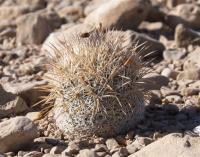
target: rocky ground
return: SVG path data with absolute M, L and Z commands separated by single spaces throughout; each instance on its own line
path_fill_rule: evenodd
M 108 0 L 6 0 L 0 0 L 0 115 L 0 156 L 49 157 L 55 157 L 59 156 L 70 157 L 127 157 L 200 157 L 200 152 L 200 41 L 200 8 L 200 0 Z M 146 107 L 145 119 L 132 130 L 125 135 L 121 135 L 111 138 L 91 137 L 91 139 L 78 139 L 70 140 L 57 129 L 51 118 L 51 114 L 40 120 L 39 121 L 40 110 L 39 106 L 33 106 L 36 102 L 40 101 L 40 97 L 49 93 L 39 91 L 36 87 L 46 83 L 42 78 L 46 71 L 44 64 L 48 61 L 45 56 L 46 52 L 50 51 L 48 46 L 55 43 L 57 39 L 63 40 L 63 34 L 67 34 L 76 32 L 83 33 L 89 31 L 94 27 L 98 27 L 100 22 L 104 28 L 120 30 L 125 32 L 127 36 L 129 44 L 146 42 L 146 49 L 142 51 L 144 56 L 150 52 L 154 52 L 146 57 L 155 59 L 151 64 L 152 68 L 152 73 L 147 76 L 151 81 L 147 88 L 152 90 L 152 96 Z

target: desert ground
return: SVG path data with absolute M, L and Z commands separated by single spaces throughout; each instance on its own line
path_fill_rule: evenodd
M 12 157 L 16 156 L 23 157 L 86 157 L 200 157 L 200 122 L 200 0 L 0 0 L 0 157 Z M 52 111 L 41 117 L 43 106 L 42 97 L 49 94 L 48 90 L 39 90 L 41 86 L 48 84 L 48 81 L 44 77 L 50 69 L 46 65 L 51 57 L 48 56 L 53 55 L 55 50 L 61 51 L 59 43 L 70 41 L 72 34 L 87 36 L 92 31 L 97 28 L 108 31 L 111 30 L 124 34 L 122 40 L 127 47 L 133 47 L 136 45 L 143 45 L 140 48 L 141 55 L 148 64 L 145 65 L 152 70 L 143 78 L 149 82 L 143 87 L 149 91 L 149 98 L 145 104 L 145 110 L 143 119 L 137 123 L 135 127 L 129 130 L 125 133 L 110 137 L 92 136 L 88 138 L 77 137 L 72 139 L 60 129 L 56 124 Z

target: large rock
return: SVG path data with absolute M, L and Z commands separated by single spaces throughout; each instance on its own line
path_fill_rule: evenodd
M 30 13 L 22 16 L 17 19 L 17 41 L 18 43 L 29 44 L 41 44 L 46 38 L 49 34 L 51 32 L 56 28 L 57 28 L 61 25 L 62 21 L 58 15 L 55 12 L 46 10 L 42 10 L 35 13 Z
M 0 118 L 3 118 L 8 116 L 12 114 L 18 114 L 28 110 L 29 109 L 26 104 L 26 103 L 21 97 L 17 96 L 14 95 L 14 94 L 7 92 L 0 86 Z
M 7 152 L 16 151 L 24 147 L 32 142 L 32 140 L 38 136 L 38 131 L 36 126 L 27 118 L 21 116 L 19 117 L 15 117 L 0 123 L 0 152 L 3 153 Z
M 175 33 L 175 40 L 177 47 L 186 47 L 191 44 L 194 45 L 200 45 L 200 32 L 195 31 L 186 27 L 182 24 L 180 24 L 176 26 Z
M 177 133 L 173 133 L 175 134 L 170 134 L 151 144 L 145 147 L 139 151 L 129 156 L 130 157 L 172 157 L 199 157 L 200 151 L 199 147 L 200 143 L 200 137 L 192 137 L 188 135 L 182 137 L 182 135 Z
M 39 87 L 46 84 L 46 81 L 42 80 L 44 81 L 35 81 L 27 83 L 19 83 L 13 84 L 9 83 L 5 83 L 3 86 L 6 91 L 11 93 L 15 95 L 17 95 L 21 97 L 25 100 L 28 105 L 28 106 L 32 106 L 40 101 L 42 96 L 44 96 L 48 95 L 48 91 L 44 91 L 39 89 L 38 87 Z
M 85 22 L 85 23 L 93 26 L 98 27 L 99 27 L 100 22 L 102 24 L 103 28 L 107 28 L 124 29 L 122 30 L 131 29 L 135 29 L 146 17 L 151 7 L 151 4 L 149 0 L 111 0 L 106 3 L 104 3 L 98 8 L 92 12 L 86 17 Z
M 162 53 L 165 49 L 164 45 L 155 39 L 154 39 L 147 35 L 146 34 L 138 33 L 134 31 L 126 31 L 125 34 L 126 40 L 127 38 L 129 42 L 130 42 L 133 47 L 137 44 L 139 46 L 138 50 L 140 51 L 141 49 L 141 55 L 147 58 L 151 57 L 162 56 Z M 142 45 L 144 46 L 141 46 Z
M 180 4 L 170 12 L 166 19 L 166 21 L 170 26 L 174 28 L 178 24 L 182 23 L 191 28 L 196 29 L 200 29 L 200 7 L 198 5 L 192 4 Z
M 18 43 L 31 44 L 41 44 L 52 30 L 51 29 L 48 23 L 47 19 L 39 14 L 35 13 L 31 13 L 20 17 L 17 21 L 17 41 Z

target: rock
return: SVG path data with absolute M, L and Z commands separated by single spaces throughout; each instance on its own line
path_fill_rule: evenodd
M 32 122 L 33 121 L 40 119 L 41 113 L 42 112 L 28 112 L 25 117 L 29 118 Z
M 186 47 L 190 45 L 190 44 L 193 45 L 200 45 L 200 32 L 195 31 L 186 27 L 182 24 L 180 24 L 176 26 L 175 33 L 175 40 L 177 47 Z
M 163 86 L 167 86 L 169 82 L 169 78 L 166 77 L 155 73 L 152 73 L 145 75 L 141 81 L 145 82 L 144 83 L 144 88 L 148 90 L 158 90 Z
M 62 26 L 63 20 L 64 19 L 60 18 L 60 17 L 55 11 L 51 10 L 46 10 L 48 11 L 44 10 L 39 11 L 41 12 L 38 11 L 38 15 L 39 14 L 42 16 L 47 20 L 48 24 L 52 31 L 53 30 L 59 28 L 60 28 L 61 24 Z
M 20 16 L 21 15 L 22 15 L 26 13 L 30 12 L 30 8 L 28 6 L 24 6 L 24 5 L 22 6 L 0 6 L 0 20 L 3 21 L 4 19 L 8 20 L 12 20 Z
M 108 154 L 105 152 L 96 152 L 97 156 L 100 157 L 104 157 Z
M 146 20 L 152 22 L 164 21 L 166 15 L 161 7 L 157 4 L 153 4 L 153 0 L 152 2 L 152 7 L 151 7 L 147 16 Z
M 14 37 L 16 36 L 16 31 L 12 28 L 8 27 L 10 28 L 7 28 L 4 30 L 0 32 L 0 38 L 3 39 Z
M 115 139 L 113 138 L 108 139 L 106 141 L 106 145 L 109 150 L 111 150 L 119 147 L 119 145 Z
M 66 148 L 62 153 L 63 155 L 67 155 L 78 154 L 80 150 L 80 148 L 78 144 L 74 143 L 70 143 L 68 147 L 67 146 L 67 150 Z
M 29 106 L 31 106 L 39 102 L 40 101 L 42 96 L 44 96 L 48 95 L 48 92 L 44 91 L 43 91 L 36 87 L 39 87 L 46 84 L 46 81 L 42 80 L 43 81 L 34 81 L 27 83 L 15 83 L 17 84 L 7 83 L 3 84 L 3 86 L 6 91 L 19 96 L 23 98 Z
M 2 20 L 1 19 L 0 28 L 0 32 L 3 31 L 8 28 L 15 28 L 16 26 L 15 21 L 5 20 L 6 19 Z
M 139 143 L 140 145 L 145 146 L 146 146 L 153 142 L 153 139 L 152 139 L 148 137 L 137 137 L 136 139 Z
M 41 15 L 37 13 L 31 13 L 22 16 L 17 19 L 17 41 L 18 43 L 27 44 L 41 44 L 49 34 L 52 31 L 46 18 Z
M 65 157 L 67 156 L 63 156 L 59 154 L 52 154 L 49 153 L 45 154 L 41 157 Z
M 200 7 L 198 5 L 192 4 L 181 4 L 177 6 L 169 13 L 169 14 L 166 19 L 166 23 L 172 27 L 175 28 L 177 24 L 181 24 L 180 23 L 184 24 L 189 27 L 193 29 L 199 29 L 200 27 Z
M 88 149 L 84 149 L 82 150 L 81 150 L 79 154 L 78 153 L 77 157 L 98 157 L 96 153 L 93 151 Z
M 23 156 L 24 157 L 42 157 L 43 155 L 43 153 L 35 151 L 32 151 L 28 153 Z
M 127 157 L 129 154 L 126 148 L 122 147 L 123 148 L 118 148 L 120 149 L 111 156 L 113 157 Z
M 22 98 L 18 96 L 19 97 L 15 97 L 15 99 L 11 101 L 10 101 L 5 104 L 1 106 L 0 107 L 0 118 L 2 118 L 12 114 L 18 114 L 29 110 L 29 108 L 26 104 L 26 103 Z
M 192 137 L 187 135 L 183 137 L 181 136 L 183 135 L 176 133 L 172 133 L 174 134 L 170 134 L 145 147 L 139 151 L 129 156 L 130 157 L 170 157 L 168 156 L 173 157 L 198 157 L 200 153 L 199 145 L 200 143 L 200 137 Z
M 185 70 L 179 73 L 177 77 L 177 80 L 199 80 L 200 78 L 200 69 L 193 69 L 189 70 Z
M 66 147 L 64 146 L 54 146 L 52 149 L 51 147 L 50 154 L 61 154 L 64 150 Z
M 15 100 L 16 96 L 13 94 L 9 92 L 5 91 L 5 90 L 2 86 L 1 84 L 0 86 L 0 98 L 1 102 L 0 100 L 0 106 L 1 106 L 7 103 L 8 102 Z
M 101 152 L 108 151 L 108 147 L 107 149 L 106 145 L 102 144 L 96 144 L 94 149 L 96 153 L 97 152 Z
M 161 104 L 162 102 L 161 96 L 162 97 L 160 90 L 151 90 L 150 100 L 148 101 L 150 101 L 149 104 L 152 105 L 157 104 Z
M 199 54 L 200 49 L 198 46 L 193 52 L 189 53 L 189 54 L 185 62 L 184 61 L 183 69 L 186 70 L 192 70 L 194 69 L 199 70 L 200 68 L 200 61 L 199 63 L 200 57 L 200 52 Z
M 164 28 L 164 24 L 161 22 L 149 22 L 145 21 L 143 22 L 139 25 L 139 29 L 141 30 L 150 31 L 162 31 Z
M 198 95 L 200 93 L 200 89 L 198 88 L 185 88 L 180 92 L 185 96 L 189 96 Z
M 193 132 L 199 135 L 200 137 L 200 125 L 198 126 L 196 126 L 193 130 Z
M 97 27 L 99 27 L 100 22 L 105 30 L 107 28 L 123 29 L 123 30 L 130 29 L 135 29 L 146 17 L 151 7 L 151 4 L 149 0 L 122 0 L 124 1 L 118 0 L 112 0 L 105 3 L 104 3 L 99 7 L 88 15 L 83 23 L 88 24 Z
M 163 44 L 156 40 L 152 38 L 145 34 L 134 32 L 136 31 L 126 31 L 125 34 L 126 32 L 125 36 L 127 40 L 128 39 L 129 42 L 135 45 L 136 42 L 139 45 L 137 46 L 142 45 L 144 45 L 136 49 L 139 51 L 141 50 L 141 54 L 143 57 L 148 59 L 149 57 L 153 57 L 162 56 L 162 52 L 163 52 L 165 48 Z
M 127 146 L 126 147 L 127 150 L 129 154 L 132 154 L 139 150 L 138 147 L 141 147 L 139 146 L 134 143 L 133 143 Z
M 186 51 L 179 51 L 172 49 L 168 49 L 170 50 L 166 50 L 163 52 L 163 56 L 166 61 L 174 61 L 182 59 L 186 54 Z
M 173 8 L 178 5 L 181 4 L 186 3 L 187 0 L 166 0 L 166 4 L 168 8 Z
M 182 100 L 181 96 L 177 95 L 169 95 L 165 97 L 165 100 L 168 102 L 181 103 L 184 101 Z
M 28 110 L 29 109 L 26 104 L 26 103 L 22 98 L 6 91 L 4 89 L 1 85 L 0 87 L 0 101 L 1 99 L 0 104 L 0 118 L 6 117 L 12 114 L 18 114 Z
M 20 116 L 18 117 L 12 118 L 3 122 L 0 123 L 0 152 L 4 153 L 7 152 L 12 151 L 16 151 L 22 148 L 23 147 L 27 146 L 27 144 L 30 144 L 33 140 L 35 138 L 38 136 L 38 131 L 36 126 L 27 118 Z
M 161 76 L 162 75 L 166 77 L 171 78 L 175 80 L 178 74 L 178 72 L 176 72 L 176 71 L 169 68 L 167 68 L 163 69 L 163 71 L 161 72 Z
M 136 140 L 126 147 L 129 154 L 132 154 L 139 150 L 145 146 L 144 141 L 142 141 L 142 137 L 137 137 Z M 146 141 L 145 143 L 147 144 Z

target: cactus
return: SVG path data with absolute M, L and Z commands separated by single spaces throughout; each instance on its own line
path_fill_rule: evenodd
M 140 80 L 146 72 L 141 57 L 137 51 L 138 46 L 131 48 L 127 46 L 124 32 L 116 31 L 103 31 L 99 29 L 80 35 L 73 35 L 70 39 L 60 43 L 59 49 L 51 46 L 55 53 L 51 54 L 47 76 L 50 93 L 46 100 L 48 102 L 54 101 L 52 111 L 54 114 L 54 120 L 59 129 L 70 137 L 82 136 L 86 137 L 94 135 L 106 137 L 113 136 L 124 133 L 135 126 L 143 117 L 144 113 L 145 100 L 144 96 L 145 92 L 140 87 Z

